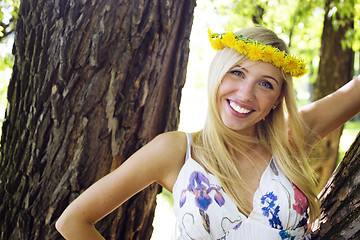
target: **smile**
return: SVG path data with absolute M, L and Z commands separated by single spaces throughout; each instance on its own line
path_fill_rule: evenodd
M 238 113 L 243 114 L 247 114 L 253 111 L 254 110 L 251 110 L 244 108 L 240 106 L 236 103 L 230 100 L 228 100 L 229 104 L 232 109 Z

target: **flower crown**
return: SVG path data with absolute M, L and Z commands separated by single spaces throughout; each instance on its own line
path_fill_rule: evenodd
M 306 64 L 302 58 L 297 58 L 293 55 L 288 55 L 285 51 L 281 51 L 278 49 L 269 45 L 266 45 L 246 37 L 243 35 L 236 35 L 231 32 L 221 34 L 213 33 L 208 29 L 209 38 L 212 48 L 216 50 L 220 50 L 226 47 L 232 48 L 248 58 L 253 61 L 261 61 L 270 63 L 277 67 L 281 68 L 285 73 L 290 73 L 294 77 L 300 77 L 307 73 Z

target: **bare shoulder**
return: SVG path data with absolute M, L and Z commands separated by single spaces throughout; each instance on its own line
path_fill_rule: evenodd
M 158 180 L 159 183 L 168 190 L 171 191 L 174 184 L 177 178 L 178 174 L 182 167 L 185 161 L 187 142 L 186 133 L 178 131 L 169 132 L 163 133 L 154 138 L 150 144 L 152 145 L 151 147 L 158 150 L 160 155 L 158 160 L 161 167 L 159 176 L 162 176 Z
M 178 131 L 170 131 L 172 132 L 167 132 L 160 134 L 154 138 L 154 142 L 155 141 L 158 143 L 163 144 L 167 147 L 169 147 L 180 148 L 181 150 L 186 149 L 186 135 L 184 132 Z

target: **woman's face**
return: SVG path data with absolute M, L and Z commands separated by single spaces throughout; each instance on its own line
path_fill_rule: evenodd
M 282 98 L 281 93 L 283 78 L 280 69 L 269 63 L 261 62 L 256 62 L 248 60 L 231 68 L 225 75 L 219 87 L 217 94 L 217 102 L 221 119 L 226 126 L 233 130 L 246 135 L 255 136 L 255 125 L 265 117 L 266 117 L 273 107 L 279 104 Z

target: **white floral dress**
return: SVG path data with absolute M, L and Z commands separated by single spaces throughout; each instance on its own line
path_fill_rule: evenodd
M 190 150 L 191 144 L 191 135 L 187 133 L 188 144 L 185 163 L 180 172 L 173 188 L 174 208 L 175 215 L 177 219 L 180 231 L 179 239 L 184 240 L 192 239 L 197 240 L 219 239 L 226 240 L 236 240 L 240 239 L 249 240 L 272 239 L 306 240 L 311 239 L 311 236 L 306 234 L 308 218 L 308 201 L 302 192 L 288 179 L 277 165 L 274 159 L 272 159 L 261 177 L 259 188 L 256 190 L 253 201 L 253 210 L 248 217 L 239 212 L 235 204 L 223 190 L 217 178 L 203 169 L 201 165 L 191 158 Z

